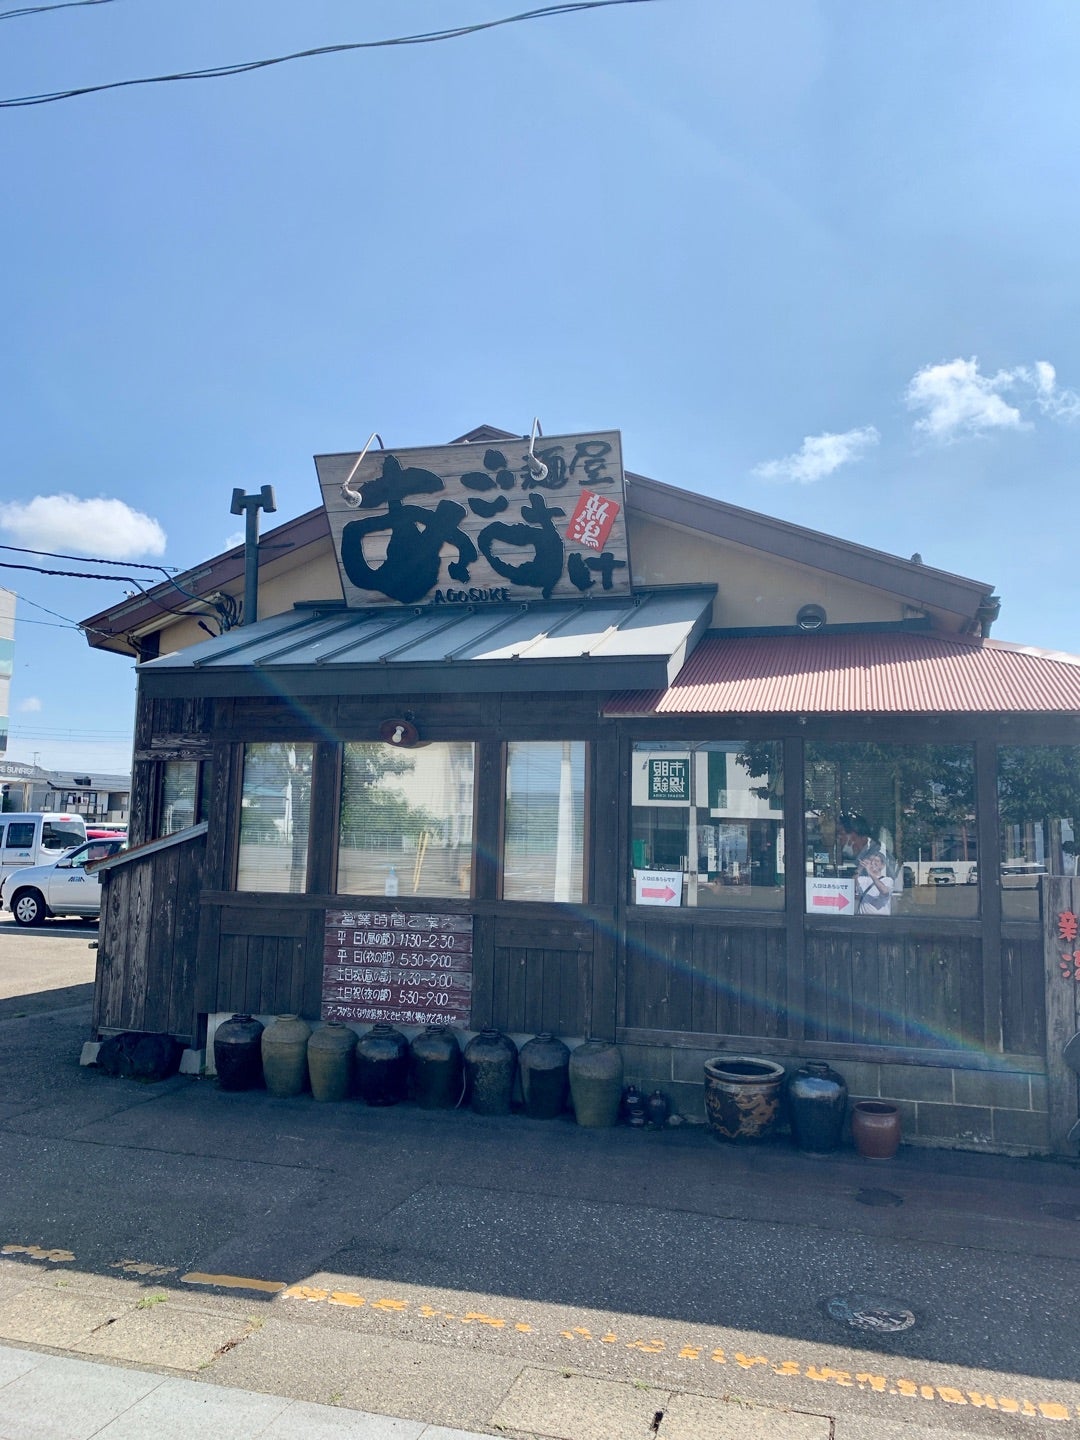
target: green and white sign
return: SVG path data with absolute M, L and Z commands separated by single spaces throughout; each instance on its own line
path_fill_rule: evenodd
M 690 758 L 659 758 L 651 757 L 649 761 L 648 780 L 648 800 L 659 800 L 688 802 L 690 790 Z

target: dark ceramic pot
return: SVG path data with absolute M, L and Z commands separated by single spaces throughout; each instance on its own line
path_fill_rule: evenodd
M 505 1115 L 510 1113 L 518 1059 L 517 1047 L 512 1040 L 493 1027 L 482 1030 L 469 1041 L 464 1053 L 467 1090 L 471 1107 L 477 1114 Z
M 705 1103 L 708 1125 L 713 1135 L 724 1140 L 741 1142 L 762 1139 L 773 1132 L 778 1115 L 785 1072 L 783 1066 L 765 1059 L 741 1056 L 719 1056 L 705 1064 Z
M 806 1153 L 820 1155 L 835 1151 L 839 1146 L 846 1114 L 848 1090 L 844 1078 L 823 1062 L 809 1061 L 793 1075 L 788 1084 L 787 1094 L 789 1118 L 793 1137 L 798 1148 Z
M 452 1108 L 459 1104 L 463 1096 L 463 1060 L 459 1043 L 453 1031 L 447 1026 L 429 1026 L 414 1037 L 410 1045 L 410 1087 L 413 1098 L 420 1107 L 428 1109 Z
M 261 1038 L 264 1026 L 250 1015 L 234 1015 L 216 1028 L 214 1038 L 214 1060 L 220 1089 L 239 1091 L 259 1087 L 262 1083 Z
M 377 1024 L 357 1041 L 355 1068 L 357 1093 L 370 1106 L 391 1106 L 407 1098 L 409 1045 L 404 1035 L 389 1024 Z
M 661 1129 L 665 1127 L 669 1118 L 671 1109 L 668 1097 L 659 1090 L 654 1090 L 645 1102 L 645 1112 L 649 1126 L 656 1129 Z
M 549 1119 L 558 1117 L 565 1110 L 569 1094 L 569 1066 L 570 1052 L 567 1046 L 549 1032 L 544 1032 L 525 1043 L 520 1050 L 519 1059 L 525 1114 L 531 1118 Z

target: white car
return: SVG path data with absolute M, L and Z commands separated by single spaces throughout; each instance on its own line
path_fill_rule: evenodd
M 0 908 L 10 909 L 17 925 L 28 927 L 39 925 L 50 916 L 74 915 L 94 919 L 99 916 L 101 896 L 100 878 L 95 872 L 96 862 L 114 855 L 126 847 L 126 838 L 116 837 L 89 840 L 71 850 L 59 860 L 50 864 L 22 867 L 7 874 L 0 885 Z

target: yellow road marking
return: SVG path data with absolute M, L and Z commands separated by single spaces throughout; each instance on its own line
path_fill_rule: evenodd
M 186 1284 L 212 1286 L 224 1288 L 247 1289 L 268 1293 L 280 1293 L 286 1289 L 284 1282 L 260 1280 L 252 1278 L 227 1275 L 215 1275 L 192 1271 L 180 1277 L 181 1281 Z
M 1054 1399 L 1034 1400 L 926 1383 L 902 1375 L 891 1381 L 886 1375 L 868 1372 L 853 1373 L 826 1365 L 817 1366 L 790 1359 L 780 1360 L 736 1351 L 732 1359 L 741 1369 L 763 1369 L 778 1377 L 803 1379 L 895 1397 L 920 1399 L 932 1403 L 995 1410 L 1004 1413 L 1064 1422 L 1080 1417 L 1080 1409 Z M 358 1308 L 366 1305 L 375 1310 L 400 1313 L 410 1310 L 424 1318 L 505 1329 L 509 1324 L 519 1334 L 542 1334 L 531 1324 L 472 1310 L 459 1315 L 433 1305 L 385 1295 L 373 1301 L 357 1293 L 255 1278 L 190 1271 L 179 1278 L 183 1284 L 258 1291 L 281 1298 Z M 76 1260 L 70 1250 L 18 1244 L 0 1245 L 0 1255 L 57 1263 Z M 678 1359 L 728 1364 L 723 1348 L 688 1342 L 676 1351 Z M 613 1331 L 594 1336 L 586 1327 L 576 1326 L 557 1333 L 571 1344 L 620 1344 L 620 1337 Z M 112 1268 L 144 1276 L 171 1274 L 175 1269 L 127 1259 L 113 1263 Z M 667 1342 L 654 1336 L 621 1341 L 626 1348 L 650 1355 L 667 1352 Z

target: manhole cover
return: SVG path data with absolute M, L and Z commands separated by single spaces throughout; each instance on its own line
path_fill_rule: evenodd
M 870 1188 L 860 1188 L 855 1195 L 856 1201 L 864 1205 L 876 1207 L 899 1206 L 903 1204 L 903 1197 L 895 1192 L 886 1189 Z
M 1074 1204 L 1066 1202 L 1046 1202 L 1039 1207 L 1042 1212 L 1056 1219 L 1080 1221 L 1080 1204 Z
M 826 1303 L 825 1310 L 831 1318 L 852 1328 L 877 1333 L 891 1333 L 905 1331 L 916 1324 L 915 1313 L 891 1297 L 859 1293 L 831 1297 Z

